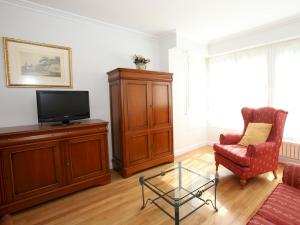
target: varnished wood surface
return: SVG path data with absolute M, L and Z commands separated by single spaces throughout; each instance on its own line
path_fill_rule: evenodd
M 31 125 L 20 126 L 6 127 L 0 128 L 0 133 L 1 137 L 4 136 L 12 135 L 18 133 L 18 134 L 23 133 L 28 133 L 46 131 L 53 131 L 69 129 L 76 128 L 81 128 L 85 126 L 97 125 L 102 124 L 108 124 L 108 122 L 100 119 L 89 119 L 85 120 L 81 120 L 80 122 L 76 121 L 70 124 L 62 125 L 64 124 L 53 124 L 47 123 L 40 125 L 41 124 Z
M 168 165 L 164 165 L 140 173 L 126 179 L 122 179 L 118 173 L 113 172 L 113 176 L 112 183 L 108 185 L 94 188 L 70 195 L 13 215 L 14 225 L 172 225 L 175 223 L 171 219 L 155 206 L 150 204 L 143 210 L 140 210 L 141 204 L 141 189 L 138 181 L 139 175 L 150 175 L 165 168 Z M 245 224 L 281 180 L 282 174 L 282 166 L 279 167 L 278 174 L 278 179 L 275 180 L 272 172 L 250 179 L 244 190 L 241 190 L 239 183 L 239 178 L 223 167 L 219 165 L 219 171 L 220 181 L 217 194 L 217 205 L 219 210 L 216 214 L 211 206 L 206 206 L 200 209 L 186 219 L 182 221 L 182 225 L 216 224 L 221 225 L 240 225 Z M 203 173 L 214 174 L 215 168 L 213 152 L 211 147 L 205 147 L 176 158 L 176 161 L 182 161 L 192 167 L 202 170 Z M 154 196 L 148 191 L 146 191 L 146 197 Z
M 119 68 L 108 73 L 108 78 L 110 85 L 111 126 L 112 130 L 113 163 L 113 167 L 121 173 L 125 178 L 141 170 L 152 167 L 159 164 L 173 162 L 174 158 L 173 151 L 173 130 L 172 107 L 172 74 L 169 73 Z
M 120 79 L 124 79 L 143 80 L 158 80 L 156 81 L 162 80 L 167 81 L 165 80 L 172 81 L 172 77 L 173 75 L 172 73 L 156 71 L 143 70 L 124 68 L 118 68 L 109 72 L 108 71 L 109 78 L 108 78 L 110 82 L 116 80 Z
M 66 126 L 47 126 L 47 128 L 39 128 L 39 126 L 32 126 L 9 128 L 10 132 L 6 133 L 0 134 L 0 216 L 33 206 L 46 201 L 89 187 L 109 183 L 110 177 L 107 137 L 107 122 L 99 120 L 90 120 L 79 124 L 74 124 Z

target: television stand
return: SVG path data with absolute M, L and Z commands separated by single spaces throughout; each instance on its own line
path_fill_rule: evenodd
M 49 124 L 0 128 L 0 217 L 62 196 L 94 186 L 106 184 L 110 182 L 109 158 L 108 159 L 107 128 L 108 122 L 100 120 L 84 120 L 80 123 L 72 124 L 72 126 L 53 126 Z

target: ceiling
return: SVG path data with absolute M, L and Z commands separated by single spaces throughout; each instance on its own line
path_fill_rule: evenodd
M 197 39 L 200 41 L 207 41 L 225 36 L 253 28 L 278 20 L 300 14 L 300 0 L 147 0 L 61 0 L 57 1 L 49 0 L 30 0 L 33 2 L 84 16 L 151 34 L 156 35 L 176 29 L 178 31 L 186 35 Z

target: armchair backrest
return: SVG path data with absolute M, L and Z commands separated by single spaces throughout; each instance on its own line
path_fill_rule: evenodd
M 244 128 L 243 135 L 245 132 L 249 122 L 262 123 L 271 123 L 272 125 L 272 129 L 268 138 L 267 141 L 270 141 L 275 142 L 279 148 L 282 142 L 283 134 L 286 119 L 288 112 L 270 107 L 263 107 L 261 108 L 256 109 L 248 108 L 243 108 L 242 110 L 242 114 L 244 121 Z

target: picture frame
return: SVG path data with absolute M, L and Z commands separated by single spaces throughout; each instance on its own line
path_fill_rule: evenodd
M 6 87 L 30 87 L 49 88 L 53 87 L 60 88 L 72 88 L 72 49 L 69 47 L 60 46 L 11 38 L 3 37 L 3 46 L 6 75 Z

